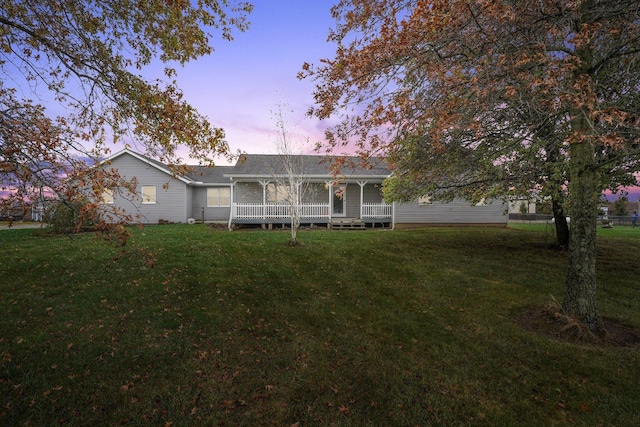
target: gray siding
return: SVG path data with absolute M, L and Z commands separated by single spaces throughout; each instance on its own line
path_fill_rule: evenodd
M 137 178 L 137 195 L 134 200 L 129 200 L 121 194 L 114 195 L 114 204 L 124 209 L 133 216 L 135 222 L 148 223 L 156 223 L 161 219 L 176 222 L 186 222 L 187 217 L 185 206 L 187 195 L 187 185 L 183 182 L 173 178 L 168 174 L 128 154 L 124 154 L 112 160 L 111 165 L 105 165 L 105 169 L 117 169 L 121 175 L 127 179 Z M 142 204 L 140 194 L 143 185 L 156 186 L 156 204 Z
M 364 188 L 363 195 L 363 199 L 364 203 L 382 203 L 383 201 L 381 190 L 381 184 L 366 184 Z
M 434 202 L 433 204 L 421 206 L 416 202 L 400 204 L 396 204 L 395 213 L 395 224 L 400 227 L 404 224 L 408 225 L 423 224 L 484 224 L 507 225 L 508 216 L 505 213 L 506 205 L 500 201 L 495 201 L 483 206 L 475 206 L 470 204 L 470 202 L 461 200 L 455 200 L 449 203 L 442 203 Z
M 233 197 L 233 201 L 237 203 L 263 203 L 263 188 L 261 184 L 257 182 L 253 182 L 249 183 L 245 182 L 240 182 L 235 185 Z
M 328 188 L 325 188 L 325 183 L 311 183 L 306 191 L 304 195 L 304 202 L 309 203 L 329 203 L 329 192 Z
M 187 219 L 193 217 L 191 214 L 192 214 L 192 209 L 191 209 L 193 202 L 194 188 L 187 186 L 185 190 L 185 216 Z
M 261 184 L 256 182 L 240 182 L 235 185 L 234 194 L 234 202 L 239 203 L 263 203 L 263 188 Z M 304 195 L 305 203 L 329 203 L 329 190 L 324 187 L 324 183 L 311 183 Z
M 202 211 L 204 208 L 204 217 L 205 221 L 228 221 L 230 214 L 230 207 L 207 207 L 207 187 L 194 187 L 193 192 L 192 203 L 188 204 L 191 208 L 189 215 L 189 217 L 193 218 L 199 221 L 202 219 Z M 223 188 L 221 185 L 215 188 Z M 228 185 L 226 188 L 230 188 Z

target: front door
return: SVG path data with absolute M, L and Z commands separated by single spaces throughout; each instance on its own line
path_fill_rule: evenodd
M 334 187 L 333 186 L 332 208 L 332 217 L 344 217 L 346 214 L 346 183 L 345 184 Z

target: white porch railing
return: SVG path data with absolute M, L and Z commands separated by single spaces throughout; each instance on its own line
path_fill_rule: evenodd
M 232 216 L 236 219 L 285 219 L 290 217 L 290 205 L 286 203 L 269 203 L 265 204 L 259 203 L 233 203 L 232 208 Z M 362 218 L 392 218 L 393 205 L 382 203 L 366 203 L 362 205 Z M 330 205 L 327 203 L 304 203 L 301 207 L 301 218 L 330 218 Z
M 392 217 L 393 204 L 377 203 L 363 203 L 362 208 L 362 218 L 388 218 Z
M 286 203 L 269 203 L 265 204 L 259 203 L 233 203 L 232 208 L 232 216 L 236 219 L 276 219 L 289 218 L 291 206 Z M 301 207 L 301 218 L 329 218 L 330 207 L 328 203 L 304 203 Z

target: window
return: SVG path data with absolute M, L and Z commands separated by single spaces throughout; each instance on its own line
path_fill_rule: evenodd
M 102 200 L 104 204 L 113 204 L 114 202 L 114 191 L 111 189 L 104 189 L 102 195 Z
M 424 206 L 433 204 L 432 197 L 428 195 L 425 195 L 418 198 L 418 205 L 420 206 Z
M 156 204 L 156 186 L 142 186 L 142 203 L 145 204 Z
M 207 207 L 226 207 L 230 206 L 230 188 L 207 188 Z
M 282 203 L 291 201 L 290 193 L 290 189 L 288 185 L 280 183 L 269 183 L 266 188 L 266 194 L 267 202 L 272 203 Z

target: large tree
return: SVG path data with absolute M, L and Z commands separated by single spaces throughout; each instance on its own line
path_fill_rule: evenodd
M 566 207 L 571 218 L 567 272 L 563 310 L 596 330 L 603 326 L 596 302 L 595 250 L 597 206 L 602 189 L 628 181 L 637 170 L 640 115 L 640 2 L 624 0 L 487 1 L 451 0 L 342 0 L 331 10 L 338 24 L 328 37 L 338 46 L 335 56 L 316 67 L 306 64 L 301 75 L 317 79 L 316 108 L 311 113 L 323 119 L 339 113 L 343 119 L 327 133 L 329 148 L 354 143 L 364 156 L 379 151 L 386 152 L 398 166 L 389 193 L 396 199 L 407 199 L 423 192 L 445 199 L 460 195 L 472 200 L 537 190 L 554 196 Z
M 166 163 L 175 163 L 177 146 L 181 144 L 189 148 L 191 157 L 210 164 L 215 155 L 228 153 L 223 130 L 212 126 L 206 118 L 184 100 L 175 80 L 177 66 L 212 52 L 211 38 L 232 40 L 232 30 L 244 31 L 248 25 L 246 18 L 252 7 L 248 3 L 223 0 L 177 1 L 151 0 L 132 1 L 128 0 L 79 1 L 75 0 L 4 1 L 0 7 L 0 172 L 3 191 L 3 205 L 20 204 L 44 191 L 69 204 L 82 192 L 84 200 L 97 206 L 105 188 L 124 185 L 119 178 L 88 167 L 108 152 L 112 142 L 119 141 L 130 144 Z M 145 71 L 150 75 L 159 67 L 165 71 L 156 79 L 144 78 Z

